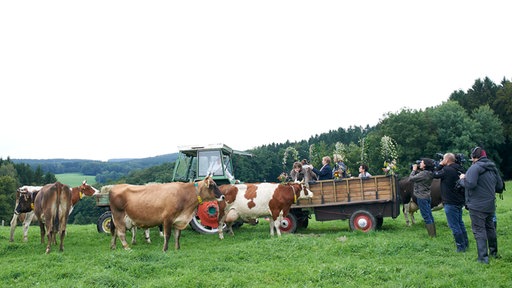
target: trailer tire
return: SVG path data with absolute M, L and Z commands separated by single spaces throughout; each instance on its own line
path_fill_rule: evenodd
M 372 231 L 376 229 L 377 223 L 376 218 L 369 212 L 365 210 L 358 210 L 351 215 L 349 224 L 350 228 L 352 231 L 357 230 L 359 230 L 363 232 L 367 232 Z
M 287 217 L 283 217 L 283 218 L 280 224 L 279 228 L 282 233 L 295 233 L 297 229 L 298 225 L 297 217 L 292 213 L 288 213 Z
M 97 224 L 97 229 L 99 233 L 106 233 L 110 234 L 110 228 L 112 220 L 112 215 L 111 211 L 105 211 L 99 218 Z

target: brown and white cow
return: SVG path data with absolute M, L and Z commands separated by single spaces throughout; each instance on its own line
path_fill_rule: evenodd
M 175 250 L 180 248 L 179 238 L 181 234 L 181 230 L 185 229 L 191 220 L 198 205 L 203 201 L 212 201 L 222 196 L 216 184 L 209 175 L 204 180 L 193 183 L 184 183 L 178 182 L 159 184 L 135 185 L 123 184 L 113 185 L 109 193 L 110 207 L 112 214 L 111 233 L 112 237 L 111 244 L 111 249 L 116 249 L 116 238 L 119 237 L 125 249 L 130 249 L 126 240 L 126 218 L 129 218 L 132 223 L 137 226 L 143 228 L 148 228 L 157 226 L 163 224 L 164 239 L 163 252 L 167 251 L 171 229 L 174 228 Z
M 23 226 L 23 239 L 26 243 L 28 240 L 28 230 L 34 216 L 33 207 L 32 207 L 36 193 L 43 187 L 41 186 L 22 186 L 17 189 L 16 194 L 16 200 L 14 212 L 12 219 L 10 223 L 10 236 L 9 241 L 12 242 L 14 241 L 14 233 L 17 225 L 18 219 L 22 220 Z
M 23 227 L 23 240 L 28 242 L 28 230 L 34 216 L 33 205 L 36 195 L 43 186 L 21 186 L 17 191 L 16 201 L 14 214 L 10 224 L 11 225 L 10 242 L 14 242 L 14 234 L 17 224 L 18 218 L 24 214 Z M 82 184 L 79 186 L 71 188 L 72 197 L 71 201 L 72 205 L 70 212 L 70 215 L 77 202 L 82 199 L 84 195 L 91 196 L 96 193 L 98 193 L 98 190 L 91 186 L 84 180 Z
M 59 250 L 63 251 L 65 233 L 68 217 L 70 213 L 72 196 L 70 187 L 59 182 L 55 182 L 55 183 L 44 185 L 35 197 L 34 206 L 34 212 L 40 224 L 41 238 L 41 243 L 44 244 L 44 236 L 46 235 L 48 240 L 46 250 L 47 255 L 51 249 L 51 244 L 56 243 L 56 234 L 60 235 L 60 245 Z
M 274 236 L 274 228 L 278 236 L 282 236 L 279 228 L 283 217 L 287 216 L 292 205 L 299 199 L 312 198 L 314 194 L 302 183 L 285 183 L 285 184 L 277 183 L 228 184 L 220 186 L 221 191 L 224 195 L 224 201 L 219 201 L 220 212 L 219 215 L 219 227 L 223 227 L 226 222 L 229 233 L 233 236 L 232 224 L 240 218 L 245 221 L 253 221 L 259 217 L 266 216 L 272 216 L 269 218 L 270 226 L 270 235 Z M 223 229 L 218 229 L 220 239 L 224 239 Z
M 404 177 L 400 179 L 398 187 L 399 189 L 399 193 L 402 205 L 402 211 L 404 215 L 406 221 L 406 225 L 410 226 L 415 223 L 414 213 L 419 210 L 416 200 L 416 198 L 413 194 L 414 188 L 414 183 L 411 181 L 409 181 L 409 177 Z M 443 205 L 441 197 L 440 179 L 434 179 L 432 182 L 430 189 L 431 189 L 431 207 L 432 211 L 443 209 Z

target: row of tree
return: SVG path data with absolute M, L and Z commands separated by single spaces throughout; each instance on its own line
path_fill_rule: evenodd
M 403 109 L 397 113 L 389 113 L 376 126 L 341 128 L 297 142 L 274 143 L 258 147 L 250 151 L 255 156 L 251 157 L 235 155 L 233 161 L 236 178 L 246 182 L 276 182 L 279 175 L 283 172 L 289 172 L 294 161 L 306 158 L 316 167 L 320 168 L 322 156 L 341 154 L 349 168 L 349 173 L 357 176 L 359 164 L 364 163 L 369 165 L 371 174 L 384 174 L 383 168 L 393 161 L 397 164 L 395 172 L 399 175 L 408 175 L 412 163 L 423 157 L 438 159 L 438 153 L 448 152 L 461 153 L 467 157 L 472 147 L 481 146 L 486 149 L 489 157 L 497 163 L 506 179 L 511 179 L 512 168 L 510 164 L 512 160 L 512 83 L 504 79 L 499 86 L 487 79 L 477 81 L 467 92 L 455 91 L 448 100 L 437 106 L 419 110 Z M 11 218 L 14 202 L 14 190 L 21 185 L 38 185 L 55 182 L 54 175 L 38 167 L 32 170 L 29 165 L 0 159 L 0 219 Z M 124 174 L 116 174 L 115 177 L 100 179 L 102 184 L 111 183 L 121 183 L 142 184 L 150 182 L 168 182 L 172 180 L 173 160 L 160 165 L 155 165 L 145 169 L 134 169 Z M 94 223 L 101 212 L 94 204 L 93 199 L 86 199 L 74 209 L 76 217 L 70 217 L 70 223 Z M 110 172 L 103 171 L 97 174 L 97 178 Z

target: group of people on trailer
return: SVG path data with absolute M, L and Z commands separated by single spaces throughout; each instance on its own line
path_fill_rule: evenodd
M 297 181 L 299 182 L 303 180 L 307 183 L 318 180 L 340 179 L 348 177 L 347 170 L 347 166 L 340 155 L 335 154 L 333 158 L 334 162 L 334 168 L 331 167 L 331 158 L 325 155 L 322 159 L 322 166 L 319 170 L 309 163 L 307 159 L 300 161 L 295 161 L 287 179 L 291 181 Z M 368 165 L 363 163 L 359 167 L 359 173 L 358 177 L 365 178 L 372 176 L 368 171 Z

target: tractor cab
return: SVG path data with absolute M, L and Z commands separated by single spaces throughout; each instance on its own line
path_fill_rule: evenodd
M 239 181 L 235 179 L 233 171 L 232 159 L 232 155 L 236 154 L 248 156 L 253 156 L 250 154 L 245 152 L 234 150 L 224 144 L 209 144 L 211 145 L 199 146 L 180 146 L 178 158 L 175 163 L 173 178 L 172 182 L 194 182 L 198 180 L 204 179 L 207 175 L 211 175 L 213 179 L 218 185 L 239 183 Z
M 239 155 L 252 156 L 252 154 L 232 149 L 226 145 L 222 144 L 212 144 L 203 146 L 180 146 L 178 158 L 175 163 L 172 182 L 195 182 L 203 179 L 210 174 L 217 185 L 241 183 L 234 176 L 232 161 L 232 155 L 237 154 Z M 191 219 L 190 226 L 196 231 L 203 234 L 211 234 L 218 233 L 218 218 L 219 206 L 217 201 L 201 202 L 197 209 L 195 217 Z

